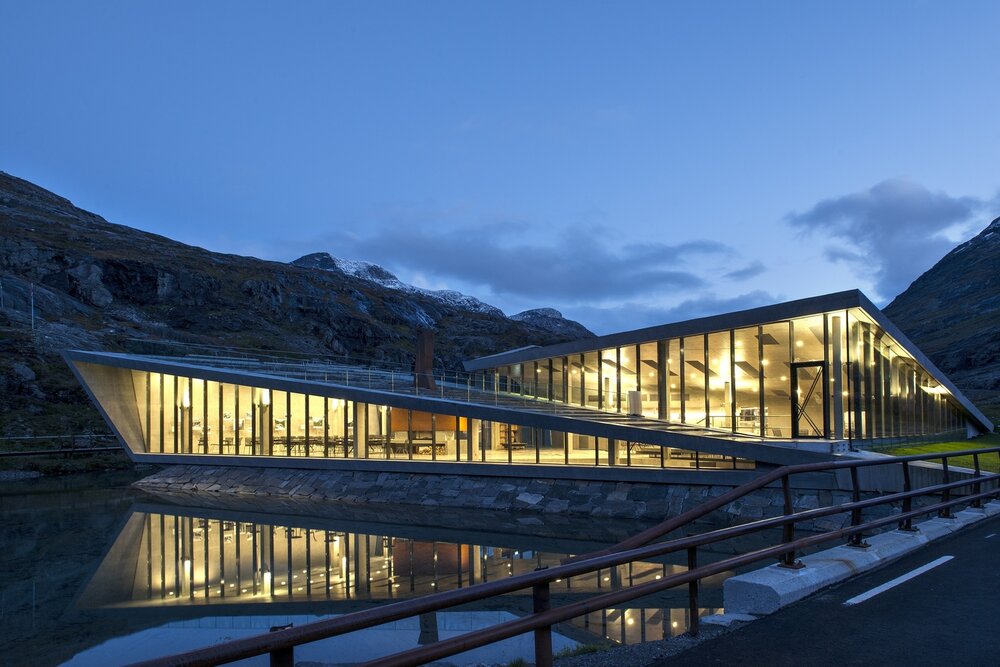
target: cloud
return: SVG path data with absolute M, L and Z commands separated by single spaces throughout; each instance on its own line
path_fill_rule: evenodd
M 686 266 L 693 258 L 732 256 L 736 251 L 724 244 L 704 239 L 670 245 L 661 243 L 623 244 L 617 241 L 620 235 L 605 227 L 593 224 L 534 231 L 521 222 L 495 221 L 475 227 L 415 222 L 410 217 L 370 228 L 365 234 L 339 233 L 322 241 L 334 255 L 349 258 L 362 258 L 423 276 L 428 280 L 439 277 L 485 287 L 495 295 L 530 297 L 539 301 L 594 303 L 617 298 L 632 298 L 638 295 L 704 288 L 706 280 Z M 321 249 L 313 241 L 310 252 Z M 702 270 L 701 260 L 692 262 Z
M 918 184 L 898 178 L 878 183 L 867 190 L 821 200 L 804 213 L 792 213 L 787 216 L 787 222 L 805 233 L 825 240 L 823 252 L 827 259 L 851 264 L 871 278 L 879 297 L 888 300 L 903 291 L 916 278 L 956 245 L 948 238 L 958 226 L 967 229 L 976 222 L 988 203 L 975 197 L 954 197 L 942 192 L 933 192 Z
M 764 291 L 756 290 L 733 297 L 720 297 L 713 293 L 706 293 L 686 300 L 674 306 L 666 307 L 651 306 L 641 302 L 629 302 L 608 306 L 580 306 L 565 308 L 564 315 L 569 318 L 583 322 L 593 331 L 599 335 L 620 331 L 630 330 L 754 308 L 779 302 L 783 298 Z
M 734 270 L 723 274 L 722 278 L 735 281 L 744 281 L 757 276 L 766 271 L 766 269 L 763 263 L 759 260 L 754 260 L 751 264 L 741 269 Z

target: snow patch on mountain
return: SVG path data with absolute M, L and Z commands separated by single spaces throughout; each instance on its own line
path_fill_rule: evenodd
M 292 262 L 293 265 L 338 272 L 394 290 L 404 293 L 425 295 L 445 305 L 464 310 L 502 317 L 506 316 L 501 310 L 474 297 L 452 290 L 431 290 L 417 287 L 399 280 L 393 273 L 378 265 L 364 261 L 336 258 L 325 252 L 308 254 Z M 427 320 L 424 325 L 434 324 L 430 316 L 424 313 Z

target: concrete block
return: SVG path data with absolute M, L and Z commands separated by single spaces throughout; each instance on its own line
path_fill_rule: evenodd
M 798 569 L 784 568 L 774 565 L 727 579 L 723 584 L 724 607 L 727 614 L 767 615 L 826 587 L 897 559 L 936 539 L 945 536 L 991 515 L 988 511 L 962 510 L 952 519 L 934 518 L 917 525 L 917 532 L 891 531 L 867 538 L 868 548 L 840 546 L 801 558 L 805 567 Z
M 704 617 L 700 619 L 700 623 L 705 624 L 727 627 L 731 626 L 735 622 L 750 622 L 756 620 L 756 616 L 746 614 L 728 613 L 718 614 Z

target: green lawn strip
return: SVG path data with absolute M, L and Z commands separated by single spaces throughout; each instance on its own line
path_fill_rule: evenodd
M 975 449 L 984 449 L 1000 446 L 1000 434 L 989 434 L 975 439 L 952 442 L 916 444 L 903 446 L 882 450 L 881 453 L 897 456 L 913 455 L 917 454 L 925 455 Z M 1000 472 L 1000 455 L 994 452 L 980 456 L 980 470 L 991 472 Z M 949 458 L 949 465 L 959 467 L 974 468 L 974 461 L 972 455 Z

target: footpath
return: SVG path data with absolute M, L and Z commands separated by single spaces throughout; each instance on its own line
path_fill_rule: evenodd
M 722 635 L 707 640 L 682 653 L 654 663 L 658 667 L 729 665 L 805 666 L 814 665 L 921 665 L 977 666 L 1000 665 L 1000 517 L 993 517 L 965 530 L 936 541 L 887 566 L 838 585 Z

